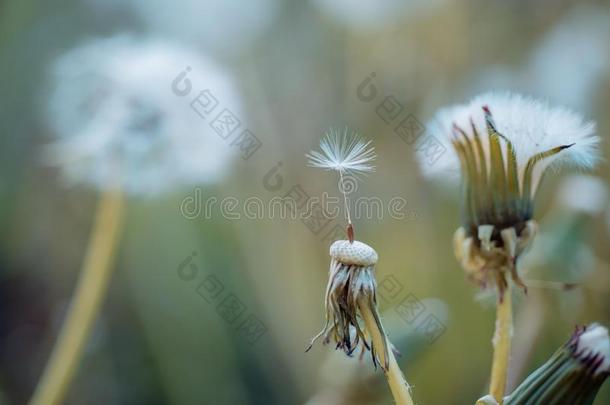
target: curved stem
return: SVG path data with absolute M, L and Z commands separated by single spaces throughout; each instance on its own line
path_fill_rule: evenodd
M 512 310 L 512 300 L 510 282 L 497 304 L 495 332 L 493 340 L 494 350 L 491 374 L 490 393 L 496 400 L 500 404 L 502 404 L 506 386 L 511 346 L 511 342 L 513 329 Z
M 57 340 L 47 365 L 30 402 L 31 405 L 55 405 L 62 402 L 78 366 L 82 353 L 100 309 L 112 271 L 112 261 L 122 221 L 124 202 L 121 192 L 117 189 L 104 192 L 97 209 L 94 225 L 81 272 L 75 292 Z
M 370 332 L 373 343 L 373 347 L 380 349 L 378 352 L 380 356 L 379 362 L 385 375 L 396 404 L 401 405 L 413 405 L 414 403 L 409 391 L 410 388 L 398 364 L 391 348 L 392 346 L 383 330 L 377 326 L 377 323 L 370 307 L 365 304 L 359 304 L 360 311 L 367 328 Z M 388 350 L 383 350 L 384 346 Z M 388 365 L 386 370 L 386 364 Z

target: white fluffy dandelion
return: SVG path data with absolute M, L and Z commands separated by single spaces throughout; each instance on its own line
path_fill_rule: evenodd
M 600 140 L 595 134 L 595 124 L 584 120 L 579 114 L 561 107 L 552 107 L 531 98 L 509 93 L 489 93 L 478 96 L 466 104 L 445 108 L 439 111 L 428 127 L 429 132 L 447 145 L 448 152 L 432 166 L 423 165 L 427 175 L 447 179 L 460 173 L 464 189 L 462 228 L 456 233 L 455 244 L 457 256 L 471 278 L 484 285 L 489 277 L 493 277 L 502 295 L 506 283 L 503 274 L 509 270 L 517 284 L 522 285 L 515 268 L 517 258 L 528 247 L 537 228 L 533 215 L 535 193 L 544 173 L 552 166 L 569 165 L 590 169 L 598 159 L 597 146 Z M 488 272 L 488 268 L 497 268 L 498 272 Z
M 458 153 L 451 145 L 456 133 L 456 127 L 462 130 L 469 139 L 473 139 L 475 129 L 481 137 L 486 160 L 489 161 L 489 147 L 486 114 L 482 107 L 487 107 L 493 118 L 497 132 L 512 144 L 518 168 L 522 175 L 529 160 L 534 156 L 562 146 L 571 146 L 560 152 L 538 160 L 535 169 L 535 179 L 534 184 L 538 184 L 541 175 L 551 164 L 556 165 L 566 164 L 584 168 L 591 168 L 598 159 L 597 147 L 600 139 L 595 135 L 595 123 L 584 120 L 580 114 L 563 107 L 552 107 L 546 103 L 527 96 L 507 92 L 503 93 L 486 93 L 478 96 L 468 103 L 451 106 L 439 110 L 427 126 L 428 132 L 446 145 L 449 151 L 433 165 L 422 165 L 425 174 L 435 177 L 457 179 L 460 172 L 460 163 Z M 506 143 L 501 142 L 502 148 L 506 149 Z
M 551 107 L 537 100 L 510 93 L 489 93 L 477 97 L 468 103 L 442 109 L 427 128 L 432 136 L 445 143 L 448 151 L 434 166 L 423 165 L 428 174 L 447 178 L 453 173 L 460 173 L 463 186 L 462 225 L 454 234 L 454 247 L 456 256 L 469 278 L 483 287 L 490 284 L 498 290 L 493 361 L 490 380 L 490 395 L 497 400 L 504 396 L 512 336 L 512 304 L 508 274 L 515 284 L 526 290 L 517 270 L 518 261 L 534 239 L 538 225 L 533 218 L 533 202 L 536 190 L 544 173 L 551 165 L 568 164 L 586 168 L 592 167 L 598 158 L 597 149 L 599 139 L 595 134 L 595 124 L 584 121 L 580 115 L 564 108 Z
M 240 116 L 240 102 L 231 77 L 199 53 L 164 40 L 138 40 L 129 36 L 121 35 L 110 38 L 93 40 L 62 55 L 52 67 L 52 90 L 47 109 L 48 122 L 57 137 L 48 150 L 48 160 L 61 168 L 62 174 L 69 184 L 87 184 L 103 190 L 114 185 L 118 181 L 123 189 L 131 194 L 152 195 L 189 185 L 214 183 L 226 173 L 232 158 L 234 149 L 214 132 L 207 121 L 201 118 L 188 104 L 201 91 L 208 88 L 219 102 L 235 114 Z M 191 95 L 180 98 L 171 91 L 172 80 L 188 67 L 188 78 L 192 85 Z
M 30 403 L 36 405 L 63 402 L 102 304 L 113 269 L 112 261 L 121 233 L 125 203 L 123 193 L 151 195 L 189 184 L 214 183 L 225 173 L 233 151 L 189 105 L 188 92 L 195 94 L 205 89 L 235 113 L 239 112 L 231 80 L 217 67 L 194 52 L 164 41 L 139 41 L 122 35 L 109 39 L 95 40 L 62 56 L 54 66 L 54 88 L 47 107 L 49 123 L 57 138 L 49 148 L 48 159 L 60 168 L 64 176 L 70 183 L 92 185 L 100 190 L 100 198 L 80 277 L 59 336 Z M 186 86 L 177 91 L 172 85 L 191 69 Z

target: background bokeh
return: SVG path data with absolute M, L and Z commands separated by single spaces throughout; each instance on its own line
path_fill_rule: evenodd
M 169 188 L 168 192 L 130 196 L 109 293 L 66 403 L 74 404 L 285 404 L 392 403 L 387 388 L 366 362 L 348 361 L 321 344 L 304 354 L 310 338 L 322 327 L 329 244 L 341 219 L 313 223 L 267 215 L 254 219 L 243 212 L 245 200 L 256 197 L 265 203 L 296 190 L 311 196 L 338 195 L 335 175 L 306 167 L 305 153 L 315 148 L 328 127 L 350 127 L 373 141 L 378 154 L 377 171 L 359 182 L 353 197 L 379 197 L 386 212 L 356 221 L 357 237 L 375 247 L 380 256 L 377 272 L 382 291 L 380 303 L 389 334 L 403 354 L 401 363 L 419 404 L 469 404 L 485 392 L 490 366 L 494 315 L 493 302 L 468 283 L 453 256 L 451 236 L 460 223 L 458 193 L 423 179 L 415 157 L 422 145 L 395 132 L 396 126 L 408 116 L 417 136 L 428 136 L 422 126 L 437 108 L 489 90 L 515 90 L 576 109 L 597 122 L 605 159 L 610 155 L 610 3 L 602 1 L 465 1 L 439 0 L 181 1 L 22 0 L 0 2 L 0 404 L 26 404 L 47 360 L 79 272 L 101 190 L 69 181 L 48 158 L 48 147 L 58 138 L 80 130 L 96 113 L 96 99 L 82 111 L 73 108 L 75 92 L 57 98 L 58 89 L 83 89 L 90 77 L 60 79 L 58 61 L 74 49 L 108 39 L 130 38 L 124 64 L 139 48 L 161 41 L 164 49 L 175 47 L 170 67 L 147 77 L 156 66 L 154 60 L 122 77 L 121 58 L 114 60 L 118 81 L 116 92 L 150 103 L 164 121 L 182 124 L 160 127 L 210 137 L 210 149 L 227 158 L 222 177 Z M 596 321 L 610 325 L 610 210 L 606 191 L 610 181 L 606 161 L 595 170 L 593 184 L 565 183 L 568 172 L 548 174 L 538 195 L 537 214 L 543 234 L 523 267 L 533 284 L 527 297 L 517 293 L 514 359 L 509 385 L 513 387 L 566 340 L 575 325 Z M 262 145 L 245 160 L 231 139 L 217 143 L 206 119 L 193 118 L 189 103 L 172 92 L 172 81 L 189 65 L 201 78 L 192 91 L 205 89 L 208 71 L 199 71 L 187 55 L 210 62 L 232 83 L 231 108 Z M 231 197 L 239 200 L 240 219 L 223 215 L 219 209 L 196 211 L 207 201 Z M 87 134 L 132 135 L 110 113 Z M 72 64 L 99 67 L 110 54 L 94 47 L 93 56 L 76 57 Z M 213 299 L 200 289 L 211 277 L 224 288 Z M 391 198 L 405 199 L 402 215 L 389 215 L 387 208 Z M 235 317 L 223 310 L 224 300 L 241 303 Z M 596 403 L 610 403 L 610 386 L 606 382 Z M 419 318 L 403 309 L 411 301 L 423 308 Z M 195 279 L 180 278 L 180 269 L 190 265 Z M 254 321 L 263 329 L 244 330 L 244 322 Z M 175 182 L 160 172 L 158 182 Z M 160 132 L 153 120 L 150 132 Z

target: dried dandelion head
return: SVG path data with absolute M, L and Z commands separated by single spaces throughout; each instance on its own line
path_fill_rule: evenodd
M 446 177 L 460 172 L 463 185 L 462 224 L 454 236 L 455 253 L 470 278 L 485 287 L 492 280 L 502 294 L 507 285 L 506 274 L 510 273 L 517 284 L 525 288 L 516 270 L 516 261 L 529 246 L 536 232 L 537 226 L 533 218 L 535 194 L 543 175 L 552 165 L 571 164 L 583 167 L 591 167 L 597 158 L 596 147 L 599 140 L 594 134 L 594 123 L 585 123 L 578 114 L 562 108 L 552 108 L 538 101 L 513 94 L 483 94 L 467 104 L 451 107 L 439 111 L 429 128 L 432 133 L 443 136 L 452 147 L 453 153 L 449 153 L 433 167 L 424 168 L 429 175 Z
M 388 367 L 388 351 L 387 342 L 381 347 L 375 347 L 372 342 L 371 333 L 367 328 L 366 324 L 359 319 L 363 317 L 363 312 L 372 313 L 379 331 L 383 331 L 377 308 L 375 268 L 378 258 L 376 251 L 371 247 L 359 241 L 338 240 L 331 245 L 330 250 L 331 261 L 325 299 L 326 315 L 326 323 L 321 332 L 313 338 L 308 350 L 318 338 L 323 336 L 323 344 L 334 342 L 336 349 L 340 349 L 350 356 L 360 345 L 363 354 L 367 349 L 371 351 L 374 364 L 380 364 L 385 371 Z
M 336 240 L 330 247 L 331 258 L 329 280 L 325 294 L 326 322 L 322 331 L 312 339 L 309 349 L 318 338 L 323 336 L 324 344 L 334 342 L 337 348 L 350 355 L 361 345 L 363 354 L 366 350 L 370 350 L 375 365 L 380 364 L 385 371 L 389 368 L 388 343 L 377 310 L 375 268 L 378 258 L 376 251 L 371 247 L 354 239 L 354 229 L 351 221 L 349 201 L 345 192 L 345 187 L 339 187 L 344 196 L 348 240 Z M 347 128 L 343 131 L 331 129 L 320 142 L 320 151 L 313 151 L 307 154 L 310 166 L 338 172 L 342 184 L 344 174 L 362 175 L 375 170 L 372 163 L 376 156 L 370 141 L 364 141 L 356 132 L 349 132 Z M 375 336 L 378 343 L 374 344 Z

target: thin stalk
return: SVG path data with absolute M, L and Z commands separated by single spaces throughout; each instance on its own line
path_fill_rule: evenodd
M 349 201 L 346 193 L 344 180 L 343 175 L 343 170 L 339 170 L 340 180 L 341 184 L 339 188 L 344 198 L 345 209 L 345 213 L 347 222 L 347 232 L 348 240 L 353 244 L 354 238 L 354 229 L 351 221 Z
M 101 306 L 113 268 L 112 263 L 119 233 L 121 228 L 124 205 L 124 200 L 120 190 L 115 189 L 104 192 L 98 206 L 92 231 L 79 280 L 59 335 L 45 369 L 31 400 L 29 405 L 54 405 L 62 403 L 78 366 L 86 343 L 90 335 Z
M 362 303 L 359 306 L 361 314 L 367 328 L 371 333 L 371 337 L 374 347 L 379 349 L 387 347 L 388 351 L 380 350 L 379 353 L 382 357 L 379 362 L 385 375 L 394 399 L 397 405 L 413 405 L 414 402 L 410 395 L 409 386 L 398 364 L 391 348 L 392 346 L 383 330 L 378 327 L 375 317 L 369 305 Z M 385 367 L 386 361 L 386 354 L 388 367 Z
M 346 219 L 348 223 L 348 224 L 352 224 L 351 219 L 349 202 L 348 201 L 347 192 L 346 194 L 344 179 L 342 170 L 339 170 L 340 179 L 341 185 L 340 190 L 344 198 L 344 204 Z
M 501 405 L 502 403 L 506 387 L 513 329 L 512 310 L 512 300 L 510 282 L 502 296 L 498 301 L 496 312 L 496 317 L 495 332 L 493 340 L 494 350 L 491 374 L 490 393 L 496 400 Z

